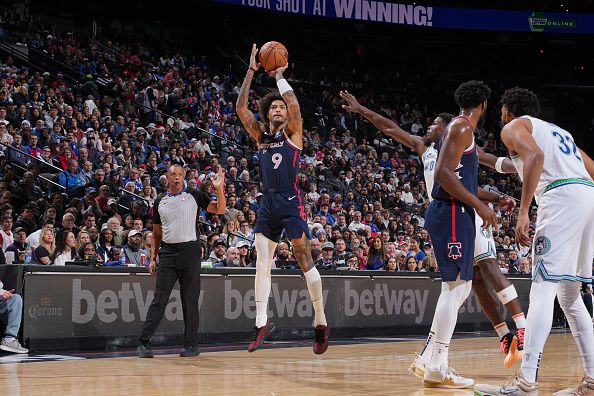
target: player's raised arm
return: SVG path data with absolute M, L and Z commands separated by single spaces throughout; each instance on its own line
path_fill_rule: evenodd
M 260 142 L 262 135 L 262 131 L 259 123 L 252 112 L 248 108 L 248 101 L 250 88 L 253 77 L 261 65 L 256 63 L 255 56 L 258 51 L 255 43 L 253 45 L 250 57 L 250 64 L 240 90 L 236 104 L 237 113 L 244 127 L 251 137 L 257 141 L 255 142 Z
M 383 133 L 421 154 L 423 153 L 426 147 L 425 143 L 422 138 L 411 134 L 405 131 L 394 122 L 367 108 L 361 105 L 352 94 L 347 91 L 342 91 L 338 94 L 347 103 L 341 106 L 348 111 L 360 114 L 367 119 L 377 128 Z
M 517 170 L 512 160 L 506 157 L 498 157 L 490 153 L 485 152 L 481 147 L 477 146 L 479 157 L 479 162 L 480 164 L 496 170 L 497 172 L 502 173 L 517 173 Z
M 275 78 L 279 92 L 287 106 L 288 115 L 286 131 L 291 140 L 300 147 L 302 144 L 302 136 L 303 126 L 302 117 L 298 100 L 292 88 L 283 76 L 284 71 L 288 68 L 288 64 L 269 72 L 270 77 Z
M 472 144 L 473 138 L 473 129 L 465 121 L 457 120 L 452 122 L 446 132 L 437 162 L 435 172 L 435 178 L 442 188 L 450 194 L 456 199 L 474 208 L 479 215 L 485 222 L 484 226 L 496 226 L 497 223 L 494 212 L 484 205 L 480 199 L 464 187 L 456 172 L 465 149 Z
M 530 239 L 528 234 L 529 226 L 529 208 L 532 202 L 543 169 L 544 155 L 538 146 L 532 135 L 532 125 L 529 119 L 515 119 L 504 126 L 501 135 L 501 139 L 508 149 L 517 153 L 522 159 L 524 164 L 523 171 L 523 181 L 520 205 L 516 229 L 516 239 L 522 246 L 530 246 Z

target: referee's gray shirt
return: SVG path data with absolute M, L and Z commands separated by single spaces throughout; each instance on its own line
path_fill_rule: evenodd
M 168 194 L 156 200 L 153 207 L 153 223 L 162 225 L 163 234 L 162 241 L 170 244 L 194 241 L 198 240 L 196 232 L 197 218 L 199 212 L 199 208 L 206 209 L 211 202 L 210 196 L 206 193 L 202 191 L 191 191 L 184 190 L 176 195 Z

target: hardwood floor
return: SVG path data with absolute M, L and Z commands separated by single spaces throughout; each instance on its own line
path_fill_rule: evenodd
M 265 349 L 250 354 L 246 351 L 206 352 L 195 358 L 181 358 L 176 355 L 158 356 L 152 359 L 139 359 L 135 357 L 125 357 L 12 364 L 0 364 L 0 388 L 5 395 L 189 395 L 363 395 L 473 395 L 472 389 L 453 391 L 422 388 L 420 381 L 408 373 L 407 369 L 415 352 L 421 349 L 423 341 L 383 342 L 348 345 L 332 345 L 324 355 L 315 356 L 310 347 Z M 477 383 L 501 383 L 519 367 L 504 369 L 496 337 L 455 339 L 450 348 L 450 363 L 460 375 L 474 378 Z M 580 357 L 571 334 L 556 334 L 549 337 L 539 373 L 541 395 L 548 395 L 559 389 L 576 385 L 583 374 Z

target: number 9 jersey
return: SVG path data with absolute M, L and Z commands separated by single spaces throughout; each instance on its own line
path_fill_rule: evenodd
M 259 156 L 260 174 L 265 192 L 296 192 L 297 180 L 300 158 L 300 149 L 291 142 L 284 129 L 273 135 L 263 134 L 262 142 L 259 145 Z
M 264 191 L 256 225 L 254 232 L 263 234 L 269 239 L 275 242 L 279 241 L 283 228 L 287 230 L 287 236 L 291 239 L 300 238 L 304 233 L 309 238 L 310 234 L 307 226 L 302 194 L 298 187 L 298 177 L 301 149 L 292 142 L 283 129 L 274 135 L 264 134 L 262 140 L 259 144 L 259 156 L 260 174 Z

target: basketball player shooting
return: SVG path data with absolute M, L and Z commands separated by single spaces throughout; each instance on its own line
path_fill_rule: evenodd
M 515 230 L 517 241 L 523 246 L 532 246 L 532 254 L 534 262 L 523 358 L 520 371 L 500 386 L 475 385 L 475 393 L 480 396 L 522 396 L 539 394 L 537 375 L 545 343 L 552 326 L 554 301 L 556 296 L 565 314 L 581 357 L 584 368 L 584 377 L 576 388 L 561 390 L 553 395 L 594 395 L 594 332 L 591 320 L 580 293 L 581 282 L 591 282 L 592 260 L 594 253 L 594 161 L 574 143 L 573 136 L 561 127 L 537 118 L 540 112 L 540 104 L 537 96 L 529 90 L 515 87 L 506 91 L 502 97 L 502 121 L 505 125 L 501 133 L 501 139 L 509 150 L 523 184 L 519 212 Z M 533 244 L 529 236 L 529 207 L 534 197 L 539 207 Z
M 267 319 L 268 301 L 271 289 L 271 267 L 274 253 L 284 228 L 291 241 L 294 255 L 303 271 L 315 313 L 314 323 L 315 331 L 314 353 L 321 354 L 327 350 L 329 330 L 324 312 L 322 281 L 311 255 L 310 235 L 306 220 L 301 191 L 296 187 L 302 146 L 302 120 L 299 103 L 293 90 L 283 76 L 288 64 L 267 72 L 276 80 L 279 93 L 269 93 L 259 100 L 259 109 L 262 122 L 257 121 L 254 115 L 247 107 L 250 87 L 253 77 L 260 67 L 256 60 L 258 49 L 254 43 L 252 49 L 249 66 L 237 100 L 237 112 L 245 128 L 258 145 L 260 173 L 264 190 L 261 207 L 255 228 L 255 246 L 257 254 L 255 283 L 256 321 L 252 338 L 248 348 L 249 353 L 255 351 L 274 329 L 274 324 Z
M 496 260 L 495 244 L 491 230 L 482 228 L 483 220 L 477 215 L 475 219 L 476 233 L 474 253 L 474 266 L 472 287 L 484 312 L 491 322 L 499 337 L 501 349 L 505 355 L 504 366 L 511 367 L 516 360 L 521 360 L 521 354 L 516 351 L 522 350 L 525 324 L 525 317 L 518 300 L 515 288 L 500 270 Z M 340 96 L 346 102 L 342 107 L 348 111 L 358 113 L 367 119 L 384 134 L 403 144 L 419 154 L 424 167 L 424 175 L 429 201 L 433 200 L 432 195 L 435 167 L 438 155 L 435 147 L 453 116 L 447 113 L 440 113 L 429 127 L 426 136 L 415 136 L 399 127 L 395 122 L 361 105 L 353 95 L 347 91 L 341 91 Z M 502 173 L 516 173 L 515 167 L 511 159 L 492 155 L 477 147 L 479 154 L 479 162 Z M 424 349 L 409 368 L 411 373 L 422 379 L 425 368 L 431 357 L 435 335 L 434 326 L 430 332 Z M 494 288 L 498 299 L 510 310 L 516 325 L 518 335 L 515 339 L 506 322 L 498 310 L 496 298 L 488 284 Z M 483 191 L 482 193 L 508 212 L 516 205 L 512 198 Z

